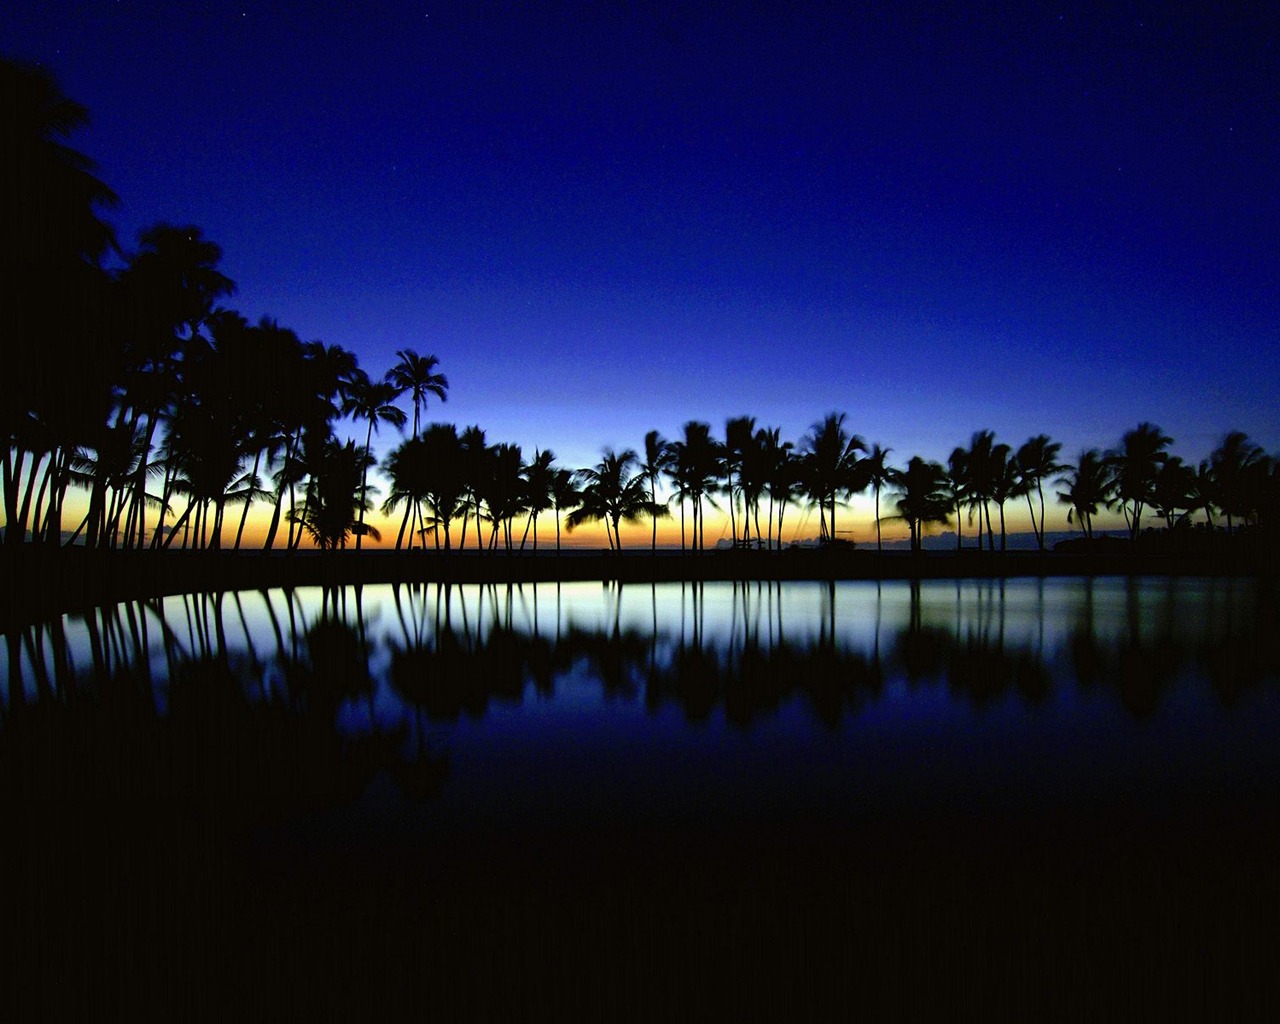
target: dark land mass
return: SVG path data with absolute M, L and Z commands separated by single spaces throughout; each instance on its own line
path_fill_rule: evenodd
M 54 615 L 119 601 L 174 594 L 303 586 L 337 586 L 405 582 L 480 583 L 579 581 L 660 582 L 735 580 L 844 580 L 1136 575 L 1280 575 L 1280 549 L 1258 536 L 1169 537 L 1155 534 L 1136 543 L 1112 538 L 1059 543 L 1053 551 L 877 551 L 840 544 L 821 548 L 689 552 L 639 549 L 621 552 L 574 550 L 531 552 L 485 551 L 357 551 L 273 553 L 216 551 L 155 553 L 24 547 L 0 550 L 0 625 L 30 623 Z

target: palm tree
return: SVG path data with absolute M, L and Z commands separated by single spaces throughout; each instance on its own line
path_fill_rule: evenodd
M 929 523 L 948 524 L 952 505 L 946 470 L 937 462 L 927 462 L 918 456 L 912 456 L 905 471 L 893 471 L 892 482 L 902 493 L 895 503 L 901 518 L 909 524 L 911 550 L 917 553 L 922 550 L 923 527 Z
M 506 549 L 512 549 L 512 521 L 522 508 L 525 494 L 524 463 L 519 445 L 501 443 L 492 448 L 487 459 L 488 471 L 482 479 L 482 492 L 492 525 L 489 548 L 496 548 L 500 528 Z
M 407 439 L 389 453 L 383 467 L 390 486 L 389 492 L 381 508 L 383 515 L 389 515 L 403 504 L 404 514 L 396 541 L 396 551 L 402 548 L 406 532 L 409 538 L 409 550 L 413 545 L 413 530 L 410 524 L 421 516 L 420 508 L 427 495 L 431 475 L 430 452 L 423 439 L 415 436 Z
M 575 484 L 573 472 L 565 468 L 559 468 L 552 471 L 550 493 L 556 521 L 556 551 L 560 552 L 560 525 L 563 514 L 577 507 L 580 501 L 580 493 Z
M 481 532 L 482 512 L 481 514 L 483 481 L 488 472 L 487 462 L 490 450 L 486 443 L 485 431 L 476 424 L 462 431 L 460 439 L 462 461 L 468 501 L 464 514 L 460 548 L 465 549 L 466 534 L 472 506 L 474 510 L 477 535 L 477 551 L 484 547 Z
M 731 535 L 735 547 L 738 540 L 736 520 L 737 497 L 741 491 L 741 471 L 754 437 L 755 425 L 754 417 L 744 415 L 727 419 L 725 426 L 725 441 L 723 447 L 723 468 L 726 481 L 726 493 L 729 503 Z M 744 521 L 744 539 L 748 532 Z M 735 473 L 739 479 L 735 488 Z
M 722 475 L 722 457 L 720 445 L 710 435 L 710 425 L 701 421 L 688 421 L 683 426 L 681 439 L 671 442 L 672 458 L 667 470 L 676 488 L 676 498 L 681 502 L 681 528 L 682 550 L 685 546 L 684 503 L 690 501 L 692 513 L 692 548 L 699 551 L 705 547 L 705 530 L 702 506 L 703 500 L 716 507 L 709 495 Z
M 1017 451 L 1016 462 L 1020 475 L 1020 489 L 1026 496 L 1030 515 L 1039 550 L 1044 552 L 1045 546 L 1043 481 L 1064 468 L 1056 459 L 1062 447 L 1060 443 L 1052 442 L 1047 435 L 1041 434 L 1028 439 Z M 1039 519 L 1038 523 L 1031 502 L 1031 491 L 1034 486 L 1039 503 Z
M 778 431 L 771 442 L 772 454 L 769 463 L 766 482 L 770 496 L 771 514 L 776 507 L 778 548 L 782 549 L 783 539 L 783 529 L 786 509 L 799 491 L 801 474 L 800 462 L 794 453 L 794 445 L 790 442 L 781 442 L 777 441 Z
M 296 512 L 296 488 L 305 475 L 301 464 L 302 446 L 307 435 L 328 436 L 331 423 L 338 415 L 342 403 L 359 374 L 355 353 L 336 345 L 326 345 L 318 340 L 303 344 L 294 337 L 282 339 L 282 349 L 276 353 L 278 376 L 273 378 L 274 394 L 271 404 L 283 453 L 280 469 L 276 473 L 276 494 L 272 515 L 263 547 L 266 552 L 272 550 L 287 493 L 291 510 Z M 290 518 L 286 550 L 296 547 L 294 532 L 296 515 Z
M 979 548 L 981 550 L 985 516 L 985 528 L 989 550 L 994 550 L 994 532 L 991 525 L 989 503 L 992 499 L 998 464 L 1002 462 L 998 449 L 1002 448 L 1007 458 L 1008 446 L 995 444 L 993 430 L 982 430 L 972 434 L 970 447 L 966 453 L 967 471 L 967 488 L 970 510 L 977 510 L 979 527 Z
M 1121 448 L 1108 452 L 1107 461 L 1113 473 L 1114 490 L 1129 527 L 1131 541 L 1139 535 L 1142 514 L 1150 499 L 1158 467 L 1169 458 L 1166 448 L 1174 442 L 1152 423 L 1144 422 L 1123 435 Z
M 420 412 L 426 405 L 428 395 L 435 395 L 442 402 L 447 400 L 448 381 L 445 375 L 436 371 L 439 361 L 435 355 L 420 356 L 411 347 L 397 351 L 399 362 L 386 373 L 386 380 L 397 389 L 397 394 L 410 393 L 413 404 L 413 422 L 412 437 L 416 438 L 419 433 Z
M 669 444 L 657 430 L 651 430 L 646 433 L 644 440 L 644 458 L 639 467 L 640 474 L 649 486 L 651 503 L 656 507 L 658 503 L 656 492 L 657 482 L 669 466 L 672 455 Z M 653 516 L 652 524 L 651 550 L 656 552 L 656 542 L 657 516 Z
M 966 503 L 970 508 L 969 522 L 972 522 L 972 506 L 970 490 L 969 452 L 961 446 L 957 446 L 952 451 L 948 459 L 947 472 L 948 493 L 956 516 L 956 525 L 957 551 L 961 550 L 963 545 L 962 522 L 961 514 Z M 981 547 L 981 533 L 979 533 L 979 550 Z
M 645 491 L 645 479 L 641 473 L 633 471 L 638 464 L 637 453 L 629 449 L 617 454 L 611 449 L 604 449 L 602 461 L 594 467 L 579 470 L 577 475 L 581 485 L 581 505 L 566 517 L 566 526 L 570 531 L 586 522 L 604 521 L 611 550 L 621 551 L 620 522 L 636 522 L 647 516 L 661 516 L 669 514 L 667 509 L 650 500 Z
M 818 507 L 820 515 L 820 540 L 830 543 L 836 539 L 835 520 L 835 505 L 840 491 L 849 489 L 854 482 L 854 473 L 858 458 L 857 453 L 866 451 L 866 445 L 861 437 L 849 434 L 844 427 L 847 414 L 831 412 L 821 421 L 814 423 L 805 439 L 805 488 L 809 497 Z
M 874 495 L 877 541 L 877 552 L 882 553 L 881 521 L 880 510 L 880 495 L 882 487 L 892 482 L 894 478 L 894 470 L 885 462 L 892 449 L 883 448 L 878 444 L 873 444 L 864 458 L 859 461 L 859 467 L 867 483 L 873 490 Z
M 989 495 L 997 503 L 1000 519 L 1000 549 L 1003 553 L 1006 549 L 1006 531 L 1005 508 L 1007 502 L 1020 494 L 1020 471 L 1015 459 L 1011 457 L 1010 445 L 1000 444 L 993 447 L 988 472 Z
M 1102 508 L 1112 508 L 1112 484 L 1111 475 L 1105 458 L 1096 448 L 1081 452 L 1075 466 L 1064 466 L 1068 473 L 1058 478 L 1057 483 L 1067 489 L 1058 493 L 1058 501 L 1069 506 L 1068 522 L 1077 519 L 1087 540 L 1092 540 L 1092 518 Z
M 761 529 L 759 521 L 760 499 L 767 489 L 774 466 L 781 455 L 782 445 L 779 428 L 759 428 L 743 450 L 739 473 L 739 490 L 742 496 L 744 513 L 744 540 L 749 539 L 750 527 L 754 523 L 756 548 L 765 546 L 765 534 Z M 773 523 L 773 509 L 771 501 L 768 519 L 768 534 L 771 546 Z
M 7 256 L 0 282 L 0 307 L 3 311 L 4 373 L 0 375 L 0 428 L 5 434 L 0 460 L 6 544 L 23 544 L 30 523 L 32 541 L 60 541 L 62 500 L 70 483 L 75 453 L 108 419 L 121 378 L 120 337 L 112 328 L 118 293 L 99 262 L 115 245 L 114 234 L 99 212 L 118 203 L 115 194 L 95 176 L 93 162 L 67 143 L 89 121 L 86 109 L 66 96 L 46 70 L 0 58 L 0 232 Z M 33 497 L 37 515 L 30 519 Z
M 467 505 L 467 485 L 461 440 L 454 424 L 433 423 L 422 433 L 421 438 L 428 453 L 429 474 L 425 494 L 425 499 L 432 513 L 434 532 L 438 542 L 440 530 L 443 529 L 445 549 L 451 549 L 451 522 L 465 512 Z
M 1166 529 L 1172 531 L 1178 518 L 1177 511 L 1189 512 L 1197 505 L 1196 488 L 1196 472 L 1177 456 L 1170 456 L 1161 464 L 1153 478 L 1150 499 L 1151 508 L 1165 520 Z
M 1235 518 L 1247 519 L 1258 507 L 1259 488 L 1257 484 L 1266 474 L 1266 458 L 1262 449 L 1251 442 L 1245 432 L 1232 430 L 1210 455 L 1207 469 L 1213 484 L 1215 502 L 1226 518 L 1228 534 L 1232 533 Z
M 370 452 L 372 436 L 379 423 L 387 423 L 399 428 L 403 427 L 407 418 L 404 412 L 393 404 L 397 394 L 395 386 L 385 381 L 372 382 L 363 371 L 357 371 L 342 405 L 342 414 L 351 416 L 353 420 L 365 420 L 368 424 L 364 449 L 364 473 L 362 477 L 359 507 L 359 521 L 356 533 L 356 549 L 360 551 L 364 528 L 364 517 L 367 487 L 367 470 L 371 460 Z
M 298 513 L 290 513 L 321 550 L 333 550 L 345 547 L 348 537 L 355 533 L 357 540 L 366 532 L 376 540 L 381 538 L 376 529 L 363 523 L 367 471 L 370 457 L 358 450 L 353 439 L 341 446 L 329 438 L 311 455 L 310 476 L 307 499 Z
M 145 416 L 145 446 L 148 457 L 158 424 L 165 408 L 177 399 L 172 386 L 180 372 L 175 363 L 184 363 L 192 349 L 199 348 L 203 328 L 215 317 L 217 300 L 235 293 L 235 284 L 217 268 L 223 253 L 217 244 L 203 237 L 201 229 L 193 225 L 178 226 L 160 223 L 139 234 L 140 248 L 119 276 L 127 333 L 127 357 L 129 378 L 118 415 L 127 415 L 134 426 Z M 140 466 L 134 479 L 130 519 L 137 523 L 139 546 L 145 534 L 145 469 Z M 227 334 L 247 329 L 247 322 L 236 314 L 222 314 Z
M 533 531 L 533 551 L 537 551 L 538 540 L 537 533 L 537 521 L 539 514 L 552 508 L 554 504 L 552 490 L 555 471 L 552 465 L 555 459 L 554 451 L 535 449 L 535 456 L 525 469 L 524 484 L 524 506 L 530 515 L 521 542 L 522 551 L 531 526 Z

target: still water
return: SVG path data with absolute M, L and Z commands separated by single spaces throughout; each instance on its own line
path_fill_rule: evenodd
M 710 998 L 706 1019 L 737 1003 L 773 1019 L 831 1019 L 814 997 L 918 1018 L 973 1001 L 1015 1019 L 1202 1006 L 1215 1017 L 1272 986 L 1280 944 L 1280 608 L 1274 583 L 1243 579 L 1111 579 L 663 585 L 394 586 L 188 595 L 109 606 L 7 634 L 0 678 L 0 810 L 5 811 L 6 943 L 15 977 L 55 979 L 35 990 L 76 1018 L 156 1006 L 186 1017 L 222 1005 L 229 1020 L 260 1012 L 266 992 L 330 1018 L 342 993 L 367 1017 L 370 997 L 384 991 L 456 1015 L 528 1019 L 533 1008 L 596 1019 L 669 1019 Z
M 395 836 L 452 829 L 551 830 L 624 823 L 639 828 L 836 825 L 913 814 L 1138 806 L 1153 814 L 1187 801 L 1270 801 L 1280 774 L 1280 616 L 1274 584 L 1245 579 L 1106 578 L 908 583 L 408 585 L 184 595 L 101 608 L 7 634 L 1 686 L 0 760 L 9 795 L 176 798 L 206 802 L 257 827 L 288 828 L 312 838 L 332 833 Z

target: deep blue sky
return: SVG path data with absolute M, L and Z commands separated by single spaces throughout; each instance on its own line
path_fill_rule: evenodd
M 1204 457 L 1228 427 L 1244 429 L 1272 452 L 1280 451 L 1280 150 L 1278 17 L 1272 5 L 1041 4 L 925 6 L 903 12 L 885 5 L 581 4 L 122 3 L 11 3 L 0 14 L 0 52 L 48 65 L 69 95 L 90 107 L 94 126 L 74 139 L 124 201 L 113 217 L 126 244 L 156 220 L 196 224 L 225 249 L 223 268 L 240 285 L 234 307 L 355 350 L 370 373 L 381 373 L 404 345 L 437 355 L 452 384 L 448 405 L 428 415 L 486 427 L 490 440 L 553 448 L 568 465 L 593 461 L 601 445 L 638 446 L 649 427 L 674 436 L 683 421 L 751 414 L 796 440 L 826 411 L 847 410 L 853 430 L 896 451 L 940 459 L 984 426 L 1012 444 L 1045 430 L 1066 447 L 1109 446 L 1141 419 L 1159 423 L 1189 460 Z

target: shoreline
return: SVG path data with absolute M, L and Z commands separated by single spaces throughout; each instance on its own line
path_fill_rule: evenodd
M 401 551 L 264 553 L 260 551 L 170 552 L 91 551 L 81 548 L 51 550 L 28 547 L 0 551 L 0 628 L 26 624 L 104 604 L 184 593 L 389 583 L 443 583 L 478 584 L 613 581 L 624 583 L 743 581 L 756 582 L 1115 576 L 1279 576 L 1276 552 L 1248 543 L 1217 551 L 1163 551 L 1125 545 L 1102 551 L 908 551 L 827 550 L 659 552 L 642 549 L 620 552 L 579 550 L 555 552 Z

